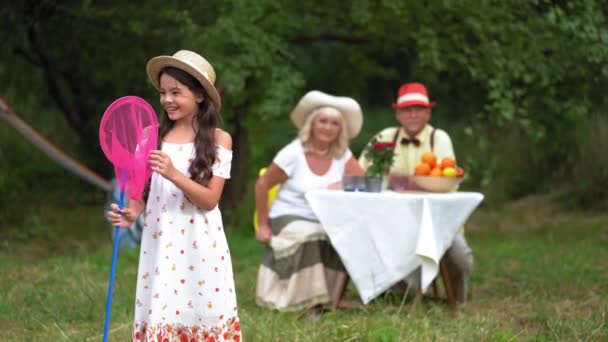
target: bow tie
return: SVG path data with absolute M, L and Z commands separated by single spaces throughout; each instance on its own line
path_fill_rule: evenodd
M 419 139 L 415 138 L 410 139 L 405 137 L 403 137 L 400 142 L 402 146 L 403 145 L 407 145 L 411 143 L 416 147 L 419 147 L 421 143 Z

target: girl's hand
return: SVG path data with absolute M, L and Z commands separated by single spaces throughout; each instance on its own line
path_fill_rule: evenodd
M 110 210 L 106 213 L 106 217 L 111 224 L 115 227 L 117 226 L 120 227 L 125 228 L 130 226 L 134 223 L 137 217 L 131 208 L 124 208 L 121 210 L 117 204 L 113 203 L 110 207 Z
M 269 225 L 260 225 L 257 230 L 256 233 L 256 239 L 261 242 L 264 243 L 268 243 L 270 240 L 272 236 L 272 231 Z
M 170 158 L 167 154 L 161 151 L 157 150 L 151 150 L 149 154 L 148 161 L 150 165 L 152 170 L 159 174 L 163 177 L 169 180 L 172 180 L 178 171 L 174 167 Z

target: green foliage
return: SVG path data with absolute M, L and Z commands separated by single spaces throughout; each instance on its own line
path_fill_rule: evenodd
M 584 121 L 577 126 L 576 133 L 572 142 L 566 150 L 568 155 L 563 161 L 562 169 L 563 175 L 558 181 L 568 179 L 568 190 L 563 199 L 570 206 L 587 208 L 597 210 L 604 210 L 608 208 L 608 191 L 605 190 L 608 183 L 608 160 L 605 149 L 605 144 L 608 139 L 608 119 L 605 113 L 595 113 L 589 119 Z
M 543 146 L 531 156 L 534 165 L 555 165 L 562 157 L 562 147 L 576 140 L 575 128 L 594 111 L 608 108 L 603 91 L 608 87 L 608 41 L 607 8 L 601 1 L 587 0 L 572 2 L 536 0 L 480 1 L 443 0 L 424 3 L 384 0 L 294 2 L 285 0 L 241 0 L 168 3 L 154 0 L 142 5 L 112 1 L 101 3 L 89 1 L 68 2 L 27 0 L 3 6 L 0 38 L 6 47 L 0 67 L 0 83 L 13 92 L 3 95 L 21 112 L 50 112 L 55 126 L 70 126 L 73 132 L 69 145 L 81 160 L 107 176 L 111 172 L 96 143 L 97 125 L 104 108 L 118 96 L 135 93 L 157 104 L 144 72 L 145 62 L 152 56 L 171 53 L 184 48 L 201 52 L 216 68 L 219 86 L 225 89 L 224 124 L 240 144 L 234 165 L 254 179 L 258 166 L 266 165 L 277 150 L 295 134 L 287 115 L 305 91 L 315 89 L 356 98 L 364 107 L 365 130 L 353 143 L 353 151 L 358 154 L 382 123 L 392 125 L 390 104 L 400 83 L 413 80 L 424 81 L 437 104 L 432 121 L 438 127 L 471 127 L 477 140 L 467 144 L 466 153 L 478 159 L 466 163 L 484 165 L 469 176 L 480 185 L 491 185 L 511 157 L 502 157 L 494 135 L 515 129 L 525 143 Z M 522 194 L 547 188 L 565 171 L 544 167 L 530 182 L 514 177 L 513 193 Z M 35 94 L 35 100 L 28 105 L 22 94 Z M 372 114 L 382 111 L 381 118 Z

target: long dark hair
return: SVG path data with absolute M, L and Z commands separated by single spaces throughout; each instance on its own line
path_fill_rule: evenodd
M 162 74 L 167 74 L 186 86 L 195 94 L 202 94 L 204 98 L 203 102 L 199 106 L 198 110 L 192 123 L 196 134 L 194 142 L 195 150 L 195 156 L 189 168 L 190 178 L 200 184 L 207 185 L 212 176 L 212 166 L 216 159 L 216 154 L 215 131 L 218 125 L 219 117 L 216 107 L 199 81 L 188 73 L 180 69 L 172 67 L 165 67 L 159 74 L 159 84 Z M 160 119 L 159 130 L 159 145 L 162 144 L 162 140 L 174 125 L 174 121 L 170 120 L 165 110 L 163 108 L 163 114 Z

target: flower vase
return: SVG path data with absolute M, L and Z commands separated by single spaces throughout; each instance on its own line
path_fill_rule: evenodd
M 380 176 L 365 176 L 365 180 L 366 190 L 368 192 L 381 192 L 385 186 L 384 177 Z

